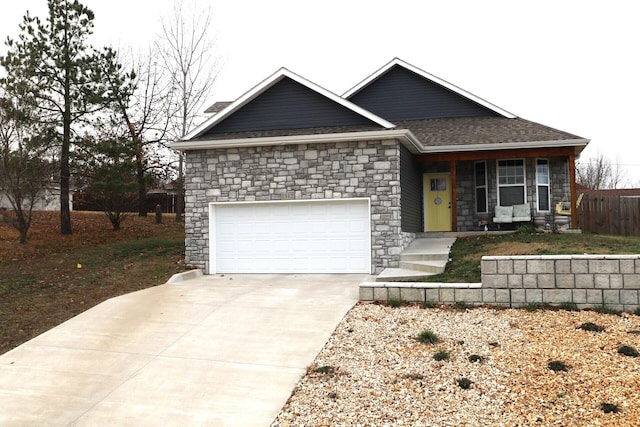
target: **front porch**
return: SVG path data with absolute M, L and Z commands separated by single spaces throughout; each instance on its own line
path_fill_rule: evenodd
M 530 209 L 530 224 L 536 218 L 541 222 L 553 216 L 556 204 L 562 203 L 568 207 L 568 228 L 576 228 L 575 147 L 559 147 L 484 151 L 419 154 L 411 155 L 411 165 L 402 168 L 403 196 L 403 231 L 424 232 L 457 232 L 499 230 L 503 228 L 516 228 L 500 224 L 495 219 L 497 206 L 529 205 Z M 407 199 L 412 210 L 419 204 L 413 199 L 419 196 L 420 215 L 410 212 L 404 204 Z M 404 215 L 413 218 L 408 222 L 413 229 L 405 227 Z M 410 180 L 420 182 L 419 189 L 413 184 L 406 184 Z

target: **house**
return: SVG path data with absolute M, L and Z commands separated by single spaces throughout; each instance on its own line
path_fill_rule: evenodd
M 520 118 L 468 92 L 399 59 L 394 59 L 343 95 L 337 95 L 284 68 L 271 75 L 174 144 L 174 148 L 186 153 L 186 262 L 204 269 L 205 273 L 323 273 L 327 272 L 378 273 L 386 267 L 397 267 L 400 253 L 419 233 L 475 230 L 493 228 L 496 206 L 524 206 L 532 216 L 548 214 L 558 201 L 575 201 L 575 159 L 589 140 Z

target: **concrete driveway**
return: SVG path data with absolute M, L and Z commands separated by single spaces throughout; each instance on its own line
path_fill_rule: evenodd
M 109 300 L 22 345 L 0 357 L 0 426 L 46 425 L 103 426 L 201 425 L 206 426 L 269 426 L 287 400 L 296 384 L 326 342 L 339 322 L 358 299 L 358 284 L 369 279 L 367 275 L 227 275 L 223 276 L 204 276 L 176 284 L 166 284 Z

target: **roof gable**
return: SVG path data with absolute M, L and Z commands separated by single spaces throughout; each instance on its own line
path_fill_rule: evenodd
M 352 126 L 373 125 L 382 129 L 394 128 L 393 124 L 283 68 L 278 71 L 199 126 L 182 139 L 185 140 L 219 134 L 227 133 L 265 131 L 283 129 L 295 129 L 314 128 L 326 126 Z
M 389 120 L 411 120 L 462 117 L 500 117 L 515 118 L 512 114 L 462 89 L 396 58 L 344 94 L 343 97 Z

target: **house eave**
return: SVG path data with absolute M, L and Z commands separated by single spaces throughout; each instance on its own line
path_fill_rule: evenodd
M 457 152 L 486 151 L 496 151 L 503 150 L 547 148 L 568 147 L 574 147 L 576 154 L 578 154 L 586 147 L 590 140 L 586 139 L 570 139 L 566 140 L 542 141 L 511 142 L 501 143 L 479 144 L 454 145 L 436 146 L 425 146 L 422 154 L 448 153 Z
M 348 132 L 329 134 L 317 134 L 282 136 L 254 138 L 240 138 L 220 140 L 194 140 L 178 141 L 170 144 L 170 148 L 181 152 L 197 150 L 267 146 L 279 146 L 286 145 L 330 143 L 352 141 L 397 139 L 414 154 L 423 153 L 425 148 L 412 132 L 406 129 L 392 129 L 388 130 L 355 132 Z

